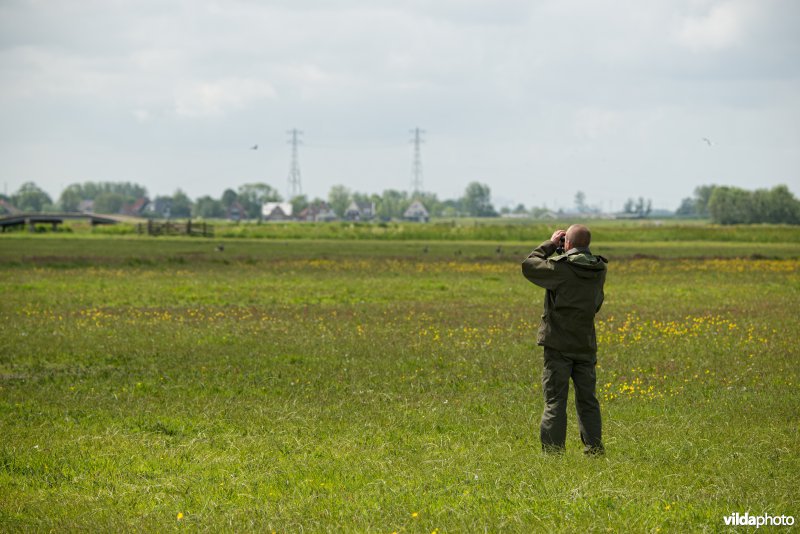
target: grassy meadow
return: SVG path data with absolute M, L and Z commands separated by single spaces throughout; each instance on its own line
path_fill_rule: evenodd
M 0 237 L 0 531 L 168 531 L 172 530 L 294 532 L 724 532 L 723 517 L 735 512 L 800 517 L 798 502 L 800 463 L 800 245 L 797 230 L 744 228 L 740 241 L 696 232 L 671 239 L 651 239 L 642 227 L 627 238 L 599 234 L 593 250 L 610 258 L 605 305 L 596 319 L 600 345 L 598 379 L 607 455 L 584 459 L 572 407 L 565 456 L 542 456 L 537 434 L 541 409 L 541 350 L 534 341 L 544 293 L 521 277 L 519 261 L 553 229 L 531 239 L 418 240 L 208 239 L 13 234 Z M 754 243 L 752 235 L 769 235 L 768 245 Z

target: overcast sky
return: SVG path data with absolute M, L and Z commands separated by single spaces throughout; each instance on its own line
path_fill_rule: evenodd
M 324 198 L 335 183 L 363 192 L 411 188 L 414 127 L 426 129 L 422 151 L 424 189 L 446 198 L 459 197 L 470 180 L 489 184 L 497 207 L 523 201 L 528 206 L 571 207 L 576 190 L 585 191 L 588 203 L 619 210 L 627 197 L 652 198 L 655 207 L 673 209 L 700 184 L 716 183 L 754 189 L 783 183 L 800 194 L 800 2 L 793 0 L 265 0 L 209 1 L 201 0 L 0 0 L 0 184 L 10 195 L 25 181 L 34 181 L 55 197 L 68 184 L 87 181 L 134 181 L 146 186 L 151 196 L 182 189 L 194 198 L 251 182 L 266 182 L 286 194 L 290 159 L 287 129 L 304 130 L 300 152 L 303 193 Z

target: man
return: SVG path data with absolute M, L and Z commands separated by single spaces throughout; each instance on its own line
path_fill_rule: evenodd
M 544 347 L 544 366 L 542 380 L 545 403 L 540 429 L 540 436 L 544 452 L 562 452 L 565 448 L 569 379 L 573 380 L 580 433 L 586 454 L 603 454 L 600 408 L 595 395 L 596 376 L 595 372 L 597 348 L 594 319 L 602 304 L 604 297 L 603 288 L 606 276 L 606 259 L 592 254 L 589 249 L 591 234 L 587 227 L 575 224 L 566 231 L 559 230 L 532 252 L 522 263 L 522 272 L 529 281 L 546 289 L 544 309 L 538 333 L 538 344 Z M 562 243 L 564 252 L 553 255 Z

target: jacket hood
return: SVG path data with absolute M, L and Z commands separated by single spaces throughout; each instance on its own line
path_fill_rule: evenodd
M 596 256 L 586 252 L 579 252 L 574 254 L 570 254 L 567 258 L 568 264 L 574 268 L 576 275 L 582 278 L 593 278 L 602 274 L 606 269 L 607 260 L 601 256 Z

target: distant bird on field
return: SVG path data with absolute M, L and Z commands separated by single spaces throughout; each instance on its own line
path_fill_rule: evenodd
M 258 148 L 258 144 L 256 144 L 251 147 L 251 150 L 257 150 Z
M 429 247 L 425 246 L 422 251 L 424 253 L 428 253 L 428 248 Z
M 217 252 L 223 252 L 224 250 L 224 245 L 222 244 L 220 244 L 216 246 L 215 249 Z
M 502 253 L 502 249 L 501 246 L 497 246 L 496 251 L 494 251 L 498 254 L 501 254 Z
M 713 145 L 712 144 L 711 140 L 705 137 L 702 138 L 702 139 L 709 147 Z

